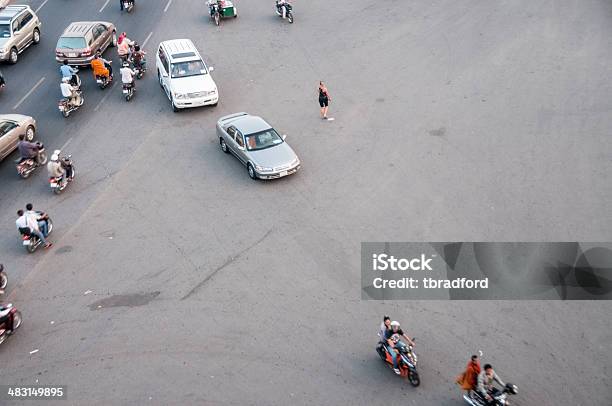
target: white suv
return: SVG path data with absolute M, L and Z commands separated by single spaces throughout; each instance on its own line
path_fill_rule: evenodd
M 158 48 L 156 56 L 156 65 L 159 82 L 171 102 L 174 111 L 185 108 L 209 105 L 217 105 L 219 97 L 217 86 L 209 73 L 213 71 L 213 67 L 207 67 L 197 49 L 190 39 L 176 39 L 162 42 Z

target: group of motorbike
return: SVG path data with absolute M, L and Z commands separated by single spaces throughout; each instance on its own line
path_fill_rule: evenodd
M 20 327 L 22 320 L 21 312 L 14 307 L 12 303 L 4 304 L 0 304 L 0 344 L 2 344 L 16 329 Z M 8 278 L 4 269 L 4 265 L 0 263 L 0 295 L 3 295 L 8 282 Z
M 401 378 L 407 380 L 412 386 L 416 387 L 420 385 L 420 378 L 417 368 L 418 358 L 414 350 L 415 338 L 408 338 L 399 327 L 399 323 L 395 321 L 391 321 L 389 317 L 385 315 L 378 334 L 379 340 L 376 350 L 383 362 Z M 462 396 L 467 404 L 473 406 L 510 406 L 508 396 L 518 394 L 518 389 L 516 385 L 507 382 L 501 390 L 492 386 L 485 396 L 477 390 L 469 390 Z M 404 342 L 404 339 L 410 343 Z
M 73 67 L 74 72 L 69 82 L 71 86 L 72 95 L 61 99 L 58 103 L 58 109 L 66 119 L 73 111 L 77 110 L 83 105 L 84 101 L 81 88 L 81 80 L 78 74 L 79 70 Z M 124 56 L 120 56 L 122 67 L 128 69 L 133 72 L 133 76 L 137 79 L 142 79 L 147 69 L 146 59 L 142 59 L 137 63 L 134 58 L 135 50 L 139 45 L 135 43 L 130 46 L 130 52 Z M 95 76 L 96 83 L 101 90 L 105 89 L 111 84 L 113 79 L 111 75 L 105 75 L 99 74 Z M 129 101 L 133 98 L 135 91 L 134 81 L 130 83 L 123 83 L 122 90 L 124 98 Z M 104 61 L 107 67 L 113 62 L 111 61 Z
M 76 173 L 71 155 L 66 155 L 60 149 L 53 151 L 52 161 L 57 163 L 63 168 L 68 169 L 60 173 L 49 177 L 49 185 L 52 191 L 56 194 L 61 193 L 75 177 Z M 40 141 L 35 143 L 37 151 L 34 157 L 22 157 L 15 161 L 16 165 L 16 169 L 19 176 L 24 179 L 28 178 L 36 169 L 49 163 L 47 154 L 43 144 Z
M 208 0 L 207 4 L 209 8 L 210 17 L 218 27 L 222 18 L 235 18 L 238 16 L 236 7 L 231 0 Z M 275 0 L 275 13 L 290 23 L 294 23 L 293 8 L 288 0 Z

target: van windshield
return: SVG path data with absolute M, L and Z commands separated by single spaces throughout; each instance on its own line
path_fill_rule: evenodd
M 171 78 L 179 78 L 199 75 L 203 75 L 208 73 L 205 64 L 200 60 L 195 60 L 191 61 L 179 62 L 171 64 Z

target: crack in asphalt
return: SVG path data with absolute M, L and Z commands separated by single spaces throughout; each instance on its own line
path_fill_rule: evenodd
M 252 244 L 244 249 L 240 251 L 235 255 L 228 258 L 228 260 L 218 267 L 213 271 L 204 279 L 200 282 L 185 295 L 181 299 L 181 301 L 186 299 L 195 293 L 209 281 L 213 277 L 220 271 L 228 266 L 237 260 L 243 255 L 250 250 L 258 245 L 266 239 L 272 232 L 274 228 L 270 228 L 265 234 Z

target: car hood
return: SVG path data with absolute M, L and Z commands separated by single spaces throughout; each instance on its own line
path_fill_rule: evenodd
M 209 73 L 204 75 L 190 76 L 188 77 L 171 79 L 171 86 L 174 93 L 191 93 L 207 91 L 217 90 L 217 86 Z
M 248 152 L 254 164 L 265 167 L 273 168 L 288 165 L 294 161 L 297 157 L 297 156 L 291 147 L 285 142 L 276 146 L 261 150 Z
M 9 41 L 12 38 L 0 38 L 0 48 L 4 47 Z

